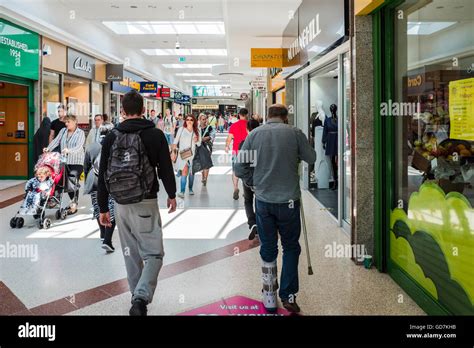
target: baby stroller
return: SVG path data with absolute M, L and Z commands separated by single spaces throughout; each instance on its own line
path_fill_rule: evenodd
M 55 151 L 41 155 L 35 167 L 35 172 L 38 167 L 48 167 L 51 171 L 51 178 L 53 182 L 52 187 L 43 192 L 43 196 L 40 201 L 40 204 L 33 208 L 33 213 L 25 211 L 24 209 L 19 209 L 14 217 L 10 221 L 10 226 L 13 228 L 22 228 L 24 224 L 24 218 L 20 216 L 32 215 L 37 222 L 40 229 L 43 228 L 48 229 L 52 224 L 51 219 L 45 217 L 46 209 L 52 209 L 59 207 L 56 213 L 56 219 L 64 220 L 67 215 L 67 209 L 62 207 L 63 197 L 63 193 L 67 191 L 70 187 L 68 184 L 65 161 L 65 157 Z

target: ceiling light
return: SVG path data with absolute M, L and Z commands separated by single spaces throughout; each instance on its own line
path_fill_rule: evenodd
M 191 69 L 189 68 L 198 69 L 208 69 L 213 68 L 211 67 L 217 64 L 163 64 L 162 63 L 163 67 L 171 69 Z
M 177 73 L 174 75 L 179 76 L 185 76 L 189 77 L 194 76 L 214 76 L 210 73 Z
M 209 21 L 205 22 L 195 21 L 191 21 L 187 22 L 183 21 L 103 21 L 102 23 L 116 34 L 124 35 L 131 34 L 151 34 L 164 35 L 168 34 L 181 35 L 191 35 L 195 34 L 204 35 L 224 35 L 225 31 L 224 22 L 216 21 L 213 22 Z
M 136 9 L 139 8 L 135 5 L 131 5 L 130 8 Z
M 142 49 L 143 52 L 148 55 L 165 56 L 174 56 L 172 55 L 179 56 L 227 56 L 227 49 Z
M 119 8 L 119 6 L 117 5 L 111 5 L 112 8 Z
M 447 28 L 457 23 L 458 22 L 408 22 L 408 29 L 407 31 L 408 35 L 429 35 Z

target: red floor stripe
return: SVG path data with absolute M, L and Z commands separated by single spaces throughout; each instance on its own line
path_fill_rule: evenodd
M 70 297 L 60 299 L 32 308 L 28 310 L 15 295 L 17 301 L 15 309 L 11 309 L 6 313 L 2 313 L 0 308 L 0 315 L 7 315 L 11 314 L 20 315 L 63 315 L 124 293 L 129 291 L 127 279 L 122 279 L 74 294 Z M 247 240 L 242 240 L 220 248 L 186 259 L 163 267 L 159 276 L 159 280 L 169 278 L 235 255 L 254 248 L 258 245 L 253 245 Z M 12 296 L 14 296 L 5 285 L 4 287 L 9 291 Z M 0 286 L 0 295 L 2 295 L 2 289 Z

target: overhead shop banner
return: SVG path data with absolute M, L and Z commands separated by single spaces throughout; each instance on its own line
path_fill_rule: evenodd
M 95 58 L 77 51 L 68 47 L 67 54 L 67 72 L 72 75 L 83 77 L 89 79 L 95 79 Z
M 283 48 L 251 48 L 251 68 L 281 68 L 288 65 L 287 57 Z
M 449 84 L 449 103 L 450 125 L 450 138 L 462 140 L 474 141 L 474 78 L 465 79 L 456 81 L 451 81 Z
M 303 1 L 284 31 L 282 43 L 288 63 L 293 71 L 317 57 L 325 54 L 340 44 L 348 37 L 349 23 L 349 18 L 348 14 L 349 4 L 349 0 L 303 0 Z
M 8 75 L 26 78 L 34 80 L 39 80 L 39 63 L 40 59 L 39 40 L 39 35 L 35 33 L 6 21 L 0 18 L 0 73 Z
M 123 64 L 107 64 L 106 67 L 106 80 L 109 81 L 122 81 L 124 77 L 124 75 Z
M 139 76 L 128 71 L 124 70 L 123 73 L 123 80 L 121 81 L 116 81 L 112 82 L 112 91 L 123 93 L 126 93 L 132 90 L 140 91 L 140 82 L 144 79 Z
M 158 83 L 156 82 L 148 82 L 144 81 L 146 82 L 140 82 L 140 93 L 151 93 L 156 94 L 158 89 Z

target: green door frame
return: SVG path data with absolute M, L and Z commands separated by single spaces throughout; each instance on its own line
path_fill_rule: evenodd
M 391 211 L 395 204 L 395 145 L 395 119 L 391 117 L 382 117 L 379 112 L 381 103 L 390 100 L 394 100 L 395 68 L 394 23 L 395 9 L 406 0 L 386 0 L 383 6 L 373 14 L 374 82 L 374 112 L 375 134 L 375 227 L 375 254 L 379 271 L 387 272 L 428 315 L 447 315 L 451 314 L 445 307 L 438 303 L 436 299 L 410 277 L 407 273 L 390 259 L 390 221 Z
M 34 165 L 33 160 L 33 148 L 34 126 L 35 105 L 34 104 L 34 81 L 26 79 L 8 76 L 6 75 L 0 74 L 0 80 L 9 83 L 21 85 L 28 87 L 28 137 L 27 141 L 28 151 L 28 176 L 0 176 L 0 180 L 3 179 L 21 180 L 26 179 L 33 176 L 33 169 Z

